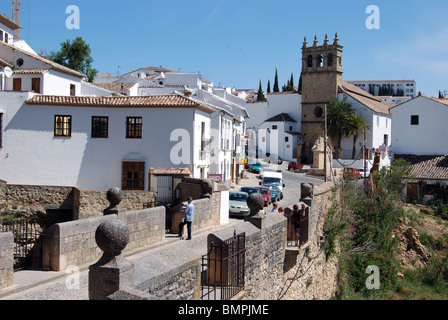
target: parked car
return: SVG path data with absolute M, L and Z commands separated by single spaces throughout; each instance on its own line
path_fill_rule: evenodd
M 344 168 L 343 173 L 343 177 L 346 178 L 354 178 L 358 179 L 362 178 L 361 173 L 359 173 L 358 169 L 354 168 Z
M 273 154 L 267 153 L 265 159 L 266 162 L 269 163 L 275 163 L 279 164 L 279 165 L 283 163 L 283 159 L 279 156 L 277 154 Z
M 291 170 L 299 170 L 303 168 L 303 164 L 302 166 L 299 162 L 295 161 L 290 161 L 288 165 L 288 171 Z
M 229 193 L 229 216 L 232 217 L 244 217 L 250 214 L 250 210 L 247 204 L 247 199 L 249 195 L 245 192 L 241 192 L 232 190 Z
M 268 185 L 267 187 L 269 188 L 271 195 L 272 202 L 278 202 L 283 199 L 283 194 L 282 192 L 277 186 L 273 185 Z
M 255 187 L 241 187 L 239 191 L 242 192 L 244 192 L 248 194 L 249 195 L 253 193 L 260 193 L 259 189 Z
M 261 163 L 257 162 L 250 164 L 248 167 L 249 172 L 256 173 L 260 173 L 261 169 L 262 171 L 262 167 Z
M 272 196 L 270 191 L 268 187 L 258 187 L 256 188 L 260 190 L 260 192 L 264 199 L 264 206 L 266 206 L 270 205 L 272 200 Z
M 364 168 L 361 168 L 357 169 L 363 179 L 364 177 Z M 370 171 L 368 170 L 366 170 L 366 177 L 368 178 L 370 175 Z

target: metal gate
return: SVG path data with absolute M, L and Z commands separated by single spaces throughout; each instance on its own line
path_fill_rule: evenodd
M 172 200 L 173 194 L 173 177 L 170 175 L 159 175 L 161 176 L 157 176 L 157 202 L 162 203 L 171 203 L 173 199 Z
M 245 283 L 245 232 L 237 235 L 235 231 L 234 237 L 222 241 L 212 235 L 213 239 L 209 243 L 208 253 L 202 257 L 201 300 L 229 300 L 245 288 Z
M 309 230 L 309 207 L 306 207 L 306 208 L 300 218 L 300 222 L 299 235 L 300 233 L 299 242 L 299 246 L 302 247 L 308 240 L 309 234 L 308 236 Z
M 42 248 L 40 238 L 41 233 L 40 228 L 35 217 L 27 218 L 13 218 L 9 217 L 0 219 L 0 232 L 9 232 L 13 233 L 14 239 L 14 271 L 26 269 L 32 267 L 39 268 L 41 267 L 42 253 Z

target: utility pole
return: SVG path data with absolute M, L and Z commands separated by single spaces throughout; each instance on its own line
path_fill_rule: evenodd
M 324 177 L 325 177 L 324 181 L 327 182 L 327 105 L 325 105 L 324 108 Z
M 364 150 L 363 154 L 364 164 L 364 182 L 366 179 L 366 175 L 367 163 L 366 150 L 367 152 L 366 145 L 366 124 L 364 127 Z

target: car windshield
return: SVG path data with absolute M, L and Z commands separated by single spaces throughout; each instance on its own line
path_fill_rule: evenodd
M 248 197 L 248 195 L 244 193 L 231 193 L 229 196 L 229 200 L 236 201 L 246 201 Z
M 265 184 L 280 185 L 281 181 L 281 179 L 280 178 L 268 177 L 264 177 L 263 181 Z
M 263 194 L 267 195 L 268 193 L 268 189 L 262 188 L 260 188 L 262 194 Z

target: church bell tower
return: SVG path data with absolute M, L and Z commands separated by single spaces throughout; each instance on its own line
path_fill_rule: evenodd
M 303 136 L 302 157 L 301 161 L 304 163 L 312 163 L 313 157 L 312 148 L 319 136 L 323 136 L 324 108 L 332 102 L 338 100 L 338 89 L 342 79 L 342 54 L 343 48 L 339 43 L 338 34 L 331 45 L 326 34 L 323 44 L 319 45 L 316 35 L 312 46 L 308 46 L 306 36 L 303 43 L 302 52 L 302 130 Z

